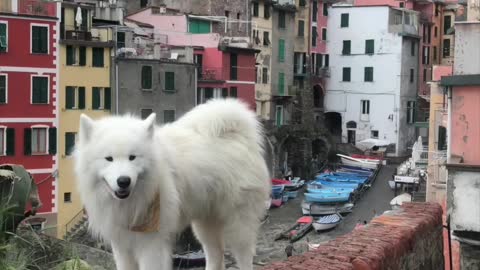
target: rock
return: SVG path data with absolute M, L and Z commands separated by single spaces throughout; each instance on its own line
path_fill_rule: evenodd
M 56 266 L 55 270 L 95 270 L 89 264 L 82 260 L 78 259 L 71 259 L 73 260 L 66 261 Z

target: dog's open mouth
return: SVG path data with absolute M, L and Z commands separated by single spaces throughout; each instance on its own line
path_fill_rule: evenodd
M 130 195 L 130 191 L 128 190 L 122 190 L 124 189 L 116 191 L 114 193 L 116 197 L 120 199 L 124 199 L 128 197 Z

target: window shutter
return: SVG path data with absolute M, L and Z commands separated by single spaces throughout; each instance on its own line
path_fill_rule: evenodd
M 279 95 L 283 95 L 285 94 L 284 83 L 284 73 L 279 73 L 278 82 L 278 91 Z
M 73 65 L 74 63 L 74 48 L 72 46 L 68 45 L 67 44 L 66 51 L 66 65 Z
M 15 154 L 15 129 L 13 128 L 7 128 L 6 131 L 6 155 L 9 156 L 14 156 Z
M 78 90 L 78 109 L 85 109 L 85 87 L 79 87 Z
M 48 90 L 49 92 L 48 78 L 44 77 L 42 77 L 41 80 L 41 97 L 42 103 L 48 104 Z
M 39 39 L 40 41 L 40 52 L 43 53 L 47 53 L 48 51 L 48 28 L 46 27 L 40 27 L 40 35 Z
M 31 128 L 25 128 L 24 131 L 24 154 L 27 155 L 31 155 L 31 148 L 32 132 Z
M 104 89 L 104 109 L 107 110 L 111 110 L 111 87 L 110 89 L 109 87 Z
M 85 66 L 86 64 L 86 47 L 81 46 L 80 48 L 79 46 L 79 65 L 81 66 Z
M 349 14 L 347 13 L 343 13 L 345 14 L 341 14 L 341 27 L 348 27 L 349 25 Z
M 6 87 L 7 83 L 6 80 L 6 76 L 4 76 L 0 75 L 0 104 L 2 104 L 6 103 Z
M 228 97 L 228 88 L 222 88 L 222 97 L 224 98 Z
M 39 49 L 39 38 L 38 27 L 33 26 L 31 29 L 32 48 L 32 50 L 33 53 L 38 53 Z
M 73 152 L 73 148 L 75 144 L 75 133 L 70 132 L 66 132 L 65 135 L 65 155 L 69 155 Z
M 75 105 L 75 88 L 71 86 L 67 86 L 66 89 L 66 109 L 73 109 Z
M 92 57 L 93 55 L 92 63 L 94 67 L 103 67 L 104 65 L 104 49 L 102 48 L 92 48 Z
M 374 54 L 374 40 L 366 40 L 365 49 L 365 53 L 368 54 Z
M 284 62 L 285 54 L 285 41 L 282 39 L 279 40 L 279 44 L 278 61 L 280 62 Z
M 53 127 L 49 128 L 49 154 L 54 155 L 56 154 L 57 148 L 57 131 L 56 127 Z
M 165 90 L 175 90 L 175 76 L 174 72 L 165 72 Z
M 151 89 L 152 87 L 152 67 L 150 66 L 142 66 L 141 75 L 142 81 L 141 83 L 142 89 Z
M 0 52 L 5 52 L 8 46 L 7 33 L 7 25 L 4 23 L 0 23 Z
M 101 91 L 99 87 L 92 87 L 92 109 L 96 110 L 100 108 L 100 93 Z
M 238 98 L 237 97 L 237 87 L 231 87 L 230 90 L 230 97 Z

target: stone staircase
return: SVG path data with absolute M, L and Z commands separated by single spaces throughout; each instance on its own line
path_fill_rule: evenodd
M 67 224 L 66 229 L 66 233 L 64 239 L 67 241 L 76 243 L 111 252 L 111 248 L 106 244 L 92 236 L 88 229 L 88 216 L 84 215 L 82 210 L 81 214 L 76 216 Z

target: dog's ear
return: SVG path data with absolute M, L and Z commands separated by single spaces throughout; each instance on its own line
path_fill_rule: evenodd
M 80 141 L 85 142 L 87 142 L 90 138 L 93 130 L 94 122 L 91 118 L 84 114 L 81 114 L 80 119 L 80 127 L 79 131 Z
M 147 131 L 152 138 L 153 136 L 155 127 L 156 119 L 156 115 L 155 113 L 151 113 L 144 121 L 144 123 L 146 127 Z

